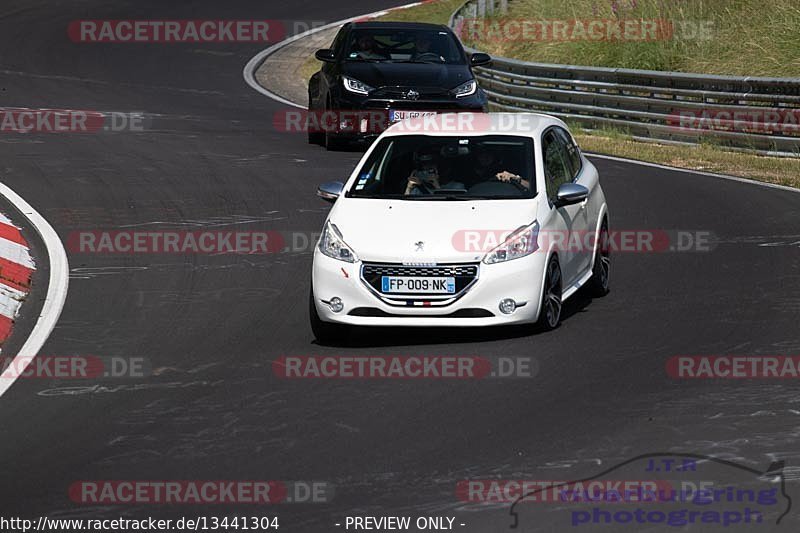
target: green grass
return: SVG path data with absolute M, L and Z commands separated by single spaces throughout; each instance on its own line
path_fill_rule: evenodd
M 684 168 L 744 177 L 760 181 L 800 188 L 800 158 L 765 157 L 747 153 L 727 150 L 711 144 L 702 144 L 690 146 L 637 141 L 623 131 L 615 129 L 586 130 L 574 124 L 570 124 L 570 129 L 583 150 L 615 156 L 662 164 L 679 168 Z
M 426 22 L 442 24 L 447 24 L 452 13 L 462 5 L 464 4 L 464 0 L 439 0 L 439 1 L 428 3 L 408 9 L 396 10 L 378 18 L 377 20 L 388 21 L 421 22 Z
M 673 39 L 649 41 L 564 41 L 498 38 L 466 39 L 469 44 L 492 54 L 538 62 L 735 75 L 800 77 L 800 2 L 795 0 L 651 0 L 515 0 L 509 3 L 509 14 L 490 20 L 498 23 L 506 19 L 538 21 L 552 19 L 560 20 L 665 19 L 675 23 L 709 21 L 711 25 L 710 39 L 678 38 L 679 29 Z M 611 4 L 617 4 L 616 14 Z

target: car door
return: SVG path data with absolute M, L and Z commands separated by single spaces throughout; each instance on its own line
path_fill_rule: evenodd
M 558 189 L 562 184 L 571 182 L 573 178 L 571 164 L 568 158 L 567 147 L 560 136 L 552 126 L 543 133 L 542 142 L 545 181 L 551 213 L 547 226 L 542 228 L 546 238 L 550 242 L 554 243 L 559 256 L 565 289 L 575 281 L 579 273 L 579 259 L 576 247 L 570 244 L 573 237 L 575 222 L 581 215 L 581 205 L 577 204 L 556 208 L 555 203 Z
M 593 258 L 593 242 L 590 236 L 594 234 L 596 218 L 591 216 L 589 206 L 593 205 L 592 200 L 593 194 L 597 197 L 597 175 L 589 165 L 584 165 L 579 149 L 570 134 L 564 129 L 560 127 L 552 127 L 566 154 L 566 159 L 570 169 L 571 181 L 584 186 L 589 190 L 589 197 L 583 202 L 577 205 L 578 209 L 574 217 L 572 227 L 572 238 L 575 248 L 575 259 L 576 274 L 579 275 L 587 270 L 591 266 Z

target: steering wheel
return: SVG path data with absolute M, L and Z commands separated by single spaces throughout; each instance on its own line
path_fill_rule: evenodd
M 521 184 L 522 179 L 521 178 L 517 180 L 512 178 L 513 179 L 509 179 L 509 183 L 510 183 L 516 187 L 519 191 L 524 193 L 528 193 L 528 188 Z
M 522 178 L 518 179 L 511 178 L 507 180 L 500 180 L 497 176 L 493 176 L 491 181 L 503 183 L 512 185 L 521 192 L 526 193 L 528 192 L 528 188 L 521 184 Z
M 376 60 L 380 59 L 385 60 L 391 57 L 383 51 L 376 48 L 376 50 L 370 51 L 360 51 L 356 52 L 360 59 L 369 60 Z
M 413 57 L 414 61 L 424 61 L 435 60 L 441 62 L 445 62 L 444 58 L 438 54 L 434 52 L 427 52 L 420 54 Z

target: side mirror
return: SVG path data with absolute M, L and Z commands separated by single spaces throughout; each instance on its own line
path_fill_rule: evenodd
M 319 186 L 317 190 L 317 196 L 333 204 L 341 194 L 344 187 L 344 183 L 336 181 L 332 182 L 327 182 Z
M 589 191 L 585 186 L 573 183 L 564 183 L 559 187 L 554 204 L 556 208 L 576 204 L 582 202 L 588 198 Z
M 486 65 L 492 62 L 492 58 L 488 54 L 482 53 L 476 53 L 471 55 L 470 62 L 471 66 L 475 67 L 479 66 Z
M 315 52 L 315 58 L 320 61 L 325 62 L 335 62 L 335 54 L 333 50 L 329 49 L 320 49 Z

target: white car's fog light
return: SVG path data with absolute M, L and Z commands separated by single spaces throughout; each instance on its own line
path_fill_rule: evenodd
M 516 302 L 512 299 L 504 299 L 500 301 L 499 307 L 500 311 L 505 314 L 510 314 L 514 312 L 517 306 Z
M 342 311 L 344 306 L 342 300 L 338 297 L 333 297 L 328 303 L 329 308 L 335 313 L 338 313 Z

